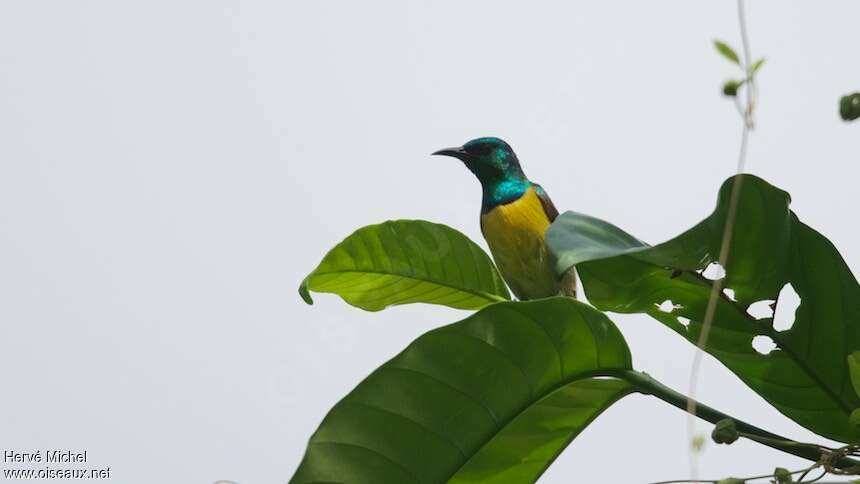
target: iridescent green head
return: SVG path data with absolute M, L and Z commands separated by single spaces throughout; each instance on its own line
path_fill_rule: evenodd
M 517 157 L 509 145 L 500 138 L 492 137 L 484 137 L 472 140 L 459 147 L 447 148 L 434 152 L 433 155 L 441 155 L 454 157 L 462 161 L 475 175 L 482 184 L 484 197 L 483 201 L 484 209 L 519 198 L 529 187 L 530 183 L 523 172 Z
M 442 149 L 432 154 L 450 156 L 460 159 L 465 164 L 467 168 L 475 174 L 482 184 L 497 182 L 509 179 L 526 179 L 516 155 L 508 144 L 500 138 L 492 137 L 484 137 L 471 140 L 460 147 Z

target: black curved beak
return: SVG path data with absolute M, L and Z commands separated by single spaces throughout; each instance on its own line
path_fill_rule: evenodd
M 446 148 L 433 152 L 432 155 L 436 155 L 449 156 L 457 158 L 464 161 L 469 155 L 463 147 L 454 147 L 450 148 Z

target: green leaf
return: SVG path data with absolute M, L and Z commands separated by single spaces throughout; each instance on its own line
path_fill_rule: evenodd
M 349 304 L 371 311 L 377 311 L 393 305 L 413 303 L 428 303 L 448 306 L 459 309 L 477 309 L 492 303 L 511 299 L 507 288 L 489 256 L 465 235 L 447 226 L 424 221 L 400 220 L 362 227 L 330 250 L 316 269 L 307 276 L 299 288 L 299 294 L 308 304 L 312 304 L 310 290 L 338 294 Z
M 860 92 L 843 96 L 840 101 L 840 115 L 843 120 L 850 121 L 860 118 Z
M 759 59 L 753 63 L 750 69 L 753 74 L 757 73 L 757 72 L 764 64 L 766 60 L 765 58 L 761 58 Z
M 857 409 L 853 410 L 849 417 L 850 422 L 854 425 L 856 426 L 860 426 L 860 409 Z
M 556 273 L 566 273 L 566 270 L 583 261 L 602 259 L 622 254 L 640 251 L 648 245 L 617 227 L 600 219 L 572 211 L 564 213 L 562 219 L 552 225 L 547 233 L 549 247 L 556 253 Z
M 743 85 L 745 81 L 732 80 L 728 80 L 723 84 L 722 91 L 723 94 L 728 97 L 733 97 L 737 96 L 738 89 Z
M 560 261 L 559 271 L 567 270 L 572 263 L 576 264 L 587 297 L 599 310 L 647 313 L 695 344 L 699 337 L 712 285 L 700 272 L 719 255 L 732 188 L 740 183 L 738 210 L 723 287 L 733 290 L 735 302 L 725 294 L 717 300 L 713 325 L 705 349 L 785 415 L 818 434 L 842 442 L 860 441 L 860 431 L 848 421 L 852 411 L 860 406 L 860 399 L 853 390 L 846 360 L 849 353 L 860 346 L 860 286 L 836 249 L 826 238 L 802 222 L 788 209 L 789 195 L 753 175 L 743 175 L 729 179 L 721 188 L 717 208 L 710 217 L 672 240 L 653 247 L 643 244 L 637 249 L 630 244 L 635 239 L 611 224 L 568 212 L 557 219 L 548 231 L 548 243 Z M 789 283 L 801 298 L 792 327 L 782 331 L 772 328 L 773 318 L 756 319 L 746 311 L 751 304 L 766 305 Z M 582 239 L 571 232 L 592 224 L 611 236 L 589 239 L 587 252 L 581 247 Z M 763 355 L 751 345 L 756 336 L 770 338 L 779 348 Z M 587 253 L 598 253 L 600 257 L 590 257 Z
M 625 381 L 599 376 L 631 368 L 630 352 L 620 332 L 602 313 L 569 298 L 559 297 L 529 302 L 509 302 L 492 305 L 459 322 L 426 333 L 370 375 L 331 410 L 309 442 L 307 451 L 290 484 L 337 482 L 384 484 L 439 483 L 534 483 L 565 447 L 603 410 L 632 390 Z
M 739 65 L 740 65 L 740 60 L 738 54 L 727 44 L 719 40 L 714 40 L 714 45 L 716 49 L 722 56 L 731 61 Z
M 850 378 L 853 387 L 856 394 L 860 396 L 860 351 L 855 351 L 847 356 L 847 360 Z

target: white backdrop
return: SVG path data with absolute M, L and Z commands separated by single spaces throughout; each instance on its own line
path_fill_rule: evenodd
M 431 151 L 483 135 L 501 136 L 513 145 L 531 178 L 543 184 L 559 206 L 609 219 L 645 240 L 658 243 L 689 227 L 712 211 L 717 187 L 735 168 L 740 130 L 739 117 L 718 88 L 735 71 L 709 44 L 714 36 L 739 45 L 735 4 L 728 1 L 482 2 L 138 1 L 5 2 L 0 21 L 0 326 L 0 449 L 86 448 L 92 467 L 112 466 L 115 483 L 206 483 L 228 478 L 244 484 L 286 482 L 303 454 L 306 441 L 329 408 L 361 379 L 423 332 L 463 317 L 467 313 L 417 305 L 368 314 L 322 294 L 312 308 L 300 301 L 295 289 L 328 248 L 357 227 L 394 218 L 422 218 L 451 225 L 479 241 L 479 185 L 457 161 L 428 156 Z M 753 52 L 769 59 L 760 74 L 759 125 L 751 140 L 748 169 L 792 193 L 797 214 L 832 239 L 855 272 L 860 268 L 860 240 L 856 210 L 860 124 L 843 124 L 837 117 L 837 97 L 860 88 L 856 25 L 860 3 L 752 0 L 748 12 Z M 633 395 L 608 410 L 570 446 L 540 482 L 636 483 L 688 476 L 685 414 L 653 399 Z M 693 348 L 648 317 L 616 316 L 633 350 L 635 365 L 685 392 Z M 814 437 L 772 409 L 708 356 L 698 394 L 705 403 L 800 440 Z M 702 476 L 748 475 L 802 464 L 800 460 L 744 441 L 729 447 L 709 444 L 700 458 Z

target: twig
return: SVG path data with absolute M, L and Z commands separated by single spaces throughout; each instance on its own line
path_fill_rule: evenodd
M 823 457 L 828 457 L 834 469 L 852 470 L 857 467 L 860 462 L 849 458 L 843 449 L 834 450 L 815 444 L 797 442 L 765 430 L 730 416 L 713 408 L 698 402 L 692 402 L 698 410 L 697 417 L 714 424 L 725 419 L 733 420 L 740 435 L 761 444 L 814 462 L 816 466 L 822 465 Z M 664 385 L 645 373 L 629 370 L 612 370 L 599 372 L 601 376 L 610 376 L 625 380 L 633 386 L 638 392 L 654 396 L 682 410 L 689 408 L 692 398 L 686 396 Z M 694 475 L 693 481 L 697 480 Z
M 688 422 L 688 437 L 691 441 L 695 434 L 696 403 L 694 399 L 698 380 L 703 352 L 706 346 L 712 325 L 718 299 L 721 292 L 723 283 L 723 278 L 714 281 L 710 293 L 700 334 L 697 343 L 698 350 L 695 354 L 691 367 L 691 372 L 689 384 L 689 396 L 687 410 L 690 415 Z M 753 126 L 753 101 L 755 86 L 750 61 L 751 57 L 746 25 L 744 6 L 744 0 L 738 0 L 737 5 L 744 55 L 744 66 L 748 79 L 746 86 L 746 108 L 743 115 L 741 141 L 736 171 L 738 175 L 745 171 L 747 147 L 750 130 Z M 720 266 L 725 270 L 728 266 L 731 242 L 743 178 L 737 177 L 733 186 L 718 259 Z M 694 480 L 698 472 L 696 457 L 694 453 L 690 452 L 690 466 L 691 474 Z

